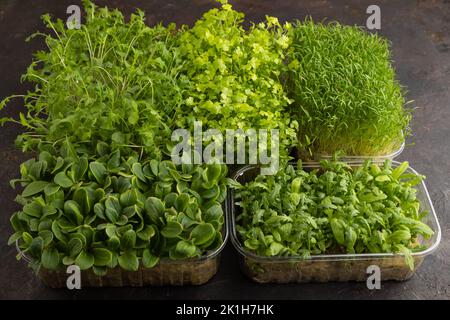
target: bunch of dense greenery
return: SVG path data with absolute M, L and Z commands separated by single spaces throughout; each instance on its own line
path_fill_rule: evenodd
M 429 239 L 434 232 L 420 220 L 429 213 L 420 209 L 420 203 L 416 196 L 416 189 L 412 187 L 421 182 L 424 177 L 405 172 L 408 167 L 407 161 L 393 169 L 389 160 L 381 166 L 367 161 L 360 167 L 353 169 L 345 163 L 334 161 L 322 161 L 320 169 L 304 170 L 300 161 L 297 166 L 287 165 L 274 176 L 258 176 L 255 180 L 244 185 L 236 184 L 236 206 L 242 208 L 236 219 L 238 231 L 246 248 L 259 255 L 268 256 L 300 256 L 304 257 L 326 253 L 404 253 L 408 264 L 412 267 L 413 262 L 411 252 L 424 249 L 418 243 L 419 235 Z
M 190 81 L 184 93 L 184 104 L 177 114 L 177 123 L 179 127 L 192 128 L 193 121 L 200 120 L 206 128 L 212 128 L 224 131 L 228 129 L 280 129 L 280 153 L 285 156 L 296 141 L 296 122 L 291 120 L 285 108 L 290 104 L 282 82 L 282 76 L 286 69 L 285 63 L 287 50 L 291 41 L 289 34 L 291 26 L 288 22 L 282 27 L 276 18 L 267 16 L 267 21 L 251 26 L 248 31 L 243 28 L 244 14 L 235 11 L 224 1 L 221 9 L 212 9 L 196 22 L 194 27 L 180 34 L 179 42 L 181 56 L 185 61 L 183 70 Z
M 315 25 L 309 21 L 292 27 L 289 23 L 282 25 L 273 16 L 244 30 L 242 13 L 237 12 L 224 0 L 220 9 L 211 9 L 191 28 L 159 25 L 148 27 L 140 10 L 127 19 L 118 11 L 100 8 L 85 0 L 86 19 L 80 29 L 67 29 L 61 20 L 53 21 L 47 14 L 43 19 L 51 34 L 35 34 L 43 37 L 49 50 L 37 52 L 23 79 L 34 83 L 35 88 L 22 97 L 27 111 L 18 119 L 0 119 L 20 123 L 27 130 L 16 139 L 24 151 L 32 151 L 37 156 L 20 165 L 21 178 L 12 182 L 21 184 L 25 189 L 16 199 L 23 207 L 10 218 L 14 231 L 9 244 L 17 242 L 36 268 L 56 269 L 63 265 L 78 264 L 83 270 L 91 268 L 99 275 L 118 265 L 126 270 L 137 270 L 139 266 L 152 267 L 162 258 L 182 259 L 201 256 L 221 246 L 224 217 L 222 207 L 226 193 L 226 165 L 174 165 L 169 159 L 172 131 L 178 128 L 192 129 L 194 121 L 202 121 L 204 129 L 279 129 L 281 157 L 286 157 L 296 143 L 315 152 L 331 153 L 340 148 L 350 154 L 384 153 L 402 141 L 409 119 L 409 113 L 403 109 L 404 99 L 391 67 L 387 42 L 379 37 L 366 35 L 352 27 Z M 411 181 L 402 182 L 404 168 L 391 170 L 388 163 L 382 169 L 369 163 L 354 172 L 342 164 L 325 163 L 326 174 L 320 175 L 288 167 L 274 177 L 260 177 L 254 182 L 237 188 L 243 212 L 239 217 L 241 234 L 248 248 L 264 255 L 303 255 L 345 249 L 349 252 L 411 252 L 418 234 L 429 236 L 433 232 L 419 221 L 419 208 Z M 9 101 L 13 96 L 0 102 L 0 111 Z
M 49 16 L 44 16 L 45 22 L 54 35 L 43 35 L 49 51 L 38 52 L 23 78 L 35 83 L 35 89 L 24 96 L 27 114 L 20 114 L 20 122 L 9 118 L 1 121 L 17 121 L 28 130 L 16 139 L 24 151 L 33 151 L 37 156 L 20 165 L 21 178 L 12 182 L 14 186 L 18 181 L 25 189 L 16 199 L 23 207 L 10 218 L 15 232 L 8 242 L 13 245 L 17 240 L 21 251 L 32 260 L 31 265 L 35 268 L 57 269 L 63 265 L 77 264 L 83 270 L 91 268 L 99 275 L 118 265 L 125 270 L 136 271 L 139 266 L 152 267 L 162 258 L 181 259 L 198 257 L 218 248 L 223 241 L 224 214 L 221 207 L 226 195 L 225 179 L 228 168 L 224 165 L 184 165 L 176 167 L 168 158 L 167 144 L 172 132 L 175 112 L 183 101 L 182 91 L 184 79 L 181 74 L 182 64 L 177 43 L 178 31 L 172 26 L 146 27 L 142 11 L 132 15 L 127 23 L 119 11 L 95 7 L 90 1 L 85 1 L 86 23 L 79 29 L 66 29 L 62 21 L 52 21 Z M 11 97 L 3 101 L 1 107 L 7 104 Z
M 357 27 L 345 26 L 335 23 L 326 25 L 313 23 L 310 19 L 293 26 L 292 52 L 290 56 L 289 85 L 290 97 L 295 101 L 291 108 L 293 117 L 299 122 L 298 139 L 303 150 L 330 155 L 339 150 L 343 150 L 348 155 L 374 155 L 390 153 L 399 147 L 408 131 L 410 112 L 403 107 L 405 103 L 402 90 L 395 78 L 395 72 L 392 67 L 388 41 L 375 34 L 368 34 Z
M 52 34 L 38 33 L 34 36 L 43 36 L 48 47 L 47 51 L 37 52 L 33 61 L 23 78 L 35 83 L 36 89 L 28 93 L 24 98 L 27 114 L 20 114 L 20 123 L 30 131 L 19 137 L 24 150 L 35 150 L 36 145 L 42 140 L 54 142 L 69 136 L 75 143 L 98 140 L 110 143 L 115 135 L 122 135 L 123 144 L 143 148 L 146 154 L 154 158 L 160 158 L 165 150 L 166 139 L 170 139 L 171 129 L 170 125 L 175 111 L 182 101 L 180 70 L 182 64 L 178 52 L 176 30 L 173 25 L 166 28 L 160 25 L 153 27 L 146 26 L 143 13 L 139 11 L 131 16 L 128 23 L 118 10 L 111 11 L 105 8 L 96 8 L 90 1 L 85 1 L 86 16 L 85 23 L 80 29 L 67 29 L 61 20 L 53 21 L 47 14 L 42 18 Z
M 22 164 L 20 169 L 22 177 L 12 183 L 20 182 L 25 188 L 16 200 L 24 206 L 10 218 L 15 232 L 9 239 L 10 245 L 18 241 L 23 253 L 32 258 L 32 267 L 39 268 L 56 269 L 63 265 L 76 264 L 83 270 L 93 267 L 95 273 L 101 275 L 118 265 L 126 270 L 136 271 L 141 263 L 145 267 L 152 267 L 158 263 L 160 257 L 169 257 L 175 259 L 198 257 L 210 250 L 218 248 L 223 242 L 221 233 L 224 217 L 221 204 L 226 196 L 225 180 L 227 169 L 226 165 L 182 166 L 175 167 L 171 161 L 146 160 L 140 161 L 137 153 L 130 148 L 120 148 L 112 151 L 104 141 L 97 144 L 95 155 L 88 156 L 78 150 L 66 139 L 59 148 L 48 144 L 40 144 L 38 158 L 29 160 Z

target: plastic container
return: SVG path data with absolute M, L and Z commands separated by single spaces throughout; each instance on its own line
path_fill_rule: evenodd
M 102 276 L 96 276 L 92 270 L 81 271 L 81 287 L 133 287 L 152 286 L 175 285 L 179 286 L 186 285 L 200 285 L 206 283 L 217 273 L 220 260 L 220 255 L 228 239 L 228 222 L 224 222 L 223 242 L 220 247 L 197 259 L 173 260 L 167 258 L 163 259 L 153 268 L 145 268 L 141 266 L 136 272 L 124 270 L 118 266 L 113 269 L 109 269 L 106 275 Z M 41 281 L 47 286 L 53 288 L 65 288 L 68 275 L 65 269 L 57 270 L 49 270 L 41 268 L 37 274 Z M 25 261 L 29 262 L 31 260 L 20 249 L 16 241 L 16 248 Z
M 296 283 L 342 281 L 366 281 L 368 277 L 368 267 L 374 265 L 379 267 L 381 272 L 381 280 L 406 280 L 412 277 L 426 256 L 432 253 L 439 245 L 441 238 L 441 231 L 437 217 L 424 182 L 414 187 L 418 190 L 417 197 L 423 210 L 428 210 L 430 214 L 422 221 L 429 225 L 435 233 L 430 239 L 420 239 L 421 244 L 427 245 L 427 249 L 420 252 L 411 253 L 415 262 L 413 271 L 406 265 L 404 255 L 391 253 L 359 254 L 332 254 L 314 255 L 306 259 L 299 257 L 271 257 L 259 256 L 247 250 L 243 245 L 236 230 L 235 218 L 236 210 L 234 203 L 233 191 L 228 193 L 228 220 L 230 224 L 230 234 L 231 240 L 239 255 L 239 261 L 242 271 L 251 279 L 260 283 Z M 260 171 L 256 166 L 247 166 L 236 172 L 233 178 L 242 183 L 253 180 Z M 303 164 L 303 169 L 312 169 L 321 167 L 318 163 Z M 418 174 L 414 169 L 408 167 L 408 172 Z M 399 162 L 393 161 L 393 166 L 399 166 Z
M 403 151 L 405 147 L 405 142 L 404 140 L 397 149 L 389 153 L 382 155 L 368 155 L 364 156 L 362 155 L 346 156 L 340 157 L 341 162 L 342 161 L 353 163 L 358 162 L 362 160 L 371 159 L 375 161 L 382 161 L 388 159 L 392 160 L 400 155 Z M 311 156 L 304 153 L 298 149 L 296 155 L 298 159 L 301 159 L 307 161 L 319 161 L 323 159 L 330 159 L 334 156 L 328 154 L 324 154 L 316 153 Z M 402 140 L 404 135 L 402 131 Z

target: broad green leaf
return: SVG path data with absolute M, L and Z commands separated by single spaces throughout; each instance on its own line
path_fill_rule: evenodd
M 220 177 L 222 169 L 220 164 L 209 164 L 211 165 L 207 165 L 206 169 L 203 171 L 202 175 L 204 183 L 204 187 L 208 189 L 216 185 L 217 185 L 219 177 Z
M 172 192 L 168 194 L 167 194 L 164 199 L 165 207 L 168 208 L 175 207 L 175 203 L 177 199 L 178 195 L 176 193 Z
M 50 196 L 54 194 L 59 191 L 61 187 L 58 185 L 54 183 L 50 183 L 44 187 L 44 193 L 48 196 Z
M 66 238 L 63 234 L 58 224 L 57 220 L 54 220 L 52 223 L 51 229 L 55 237 L 59 240 L 63 242 L 66 242 Z
M 194 256 L 196 252 L 196 246 L 189 242 L 185 240 L 182 240 L 178 242 L 175 248 L 176 256 L 176 257 L 185 258 L 189 258 Z
M 23 232 L 22 235 L 22 237 L 24 241 L 27 245 L 31 245 L 32 241 L 33 241 L 33 237 L 27 232 Z M 43 246 L 43 241 L 42 244 Z
M 152 226 L 147 226 L 146 228 L 141 231 L 137 232 L 137 236 L 141 239 L 145 241 L 149 241 L 155 234 L 156 233 L 154 227 Z
M 98 217 L 101 219 L 106 219 L 105 212 L 105 207 L 103 203 L 96 203 L 93 208 L 96 215 Z
M 184 212 L 186 209 L 188 205 L 190 198 L 188 194 L 184 193 L 183 193 L 179 195 L 178 196 L 175 202 L 175 207 L 178 212 Z
M 407 162 L 403 162 L 403 163 L 392 171 L 392 174 L 391 174 L 394 179 L 398 180 L 403 173 L 408 169 L 409 165 L 409 163 Z
M 118 260 L 119 264 L 124 270 L 133 271 L 137 271 L 139 267 L 139 261 L 135 253 L 131 252 L 125 252 L 125 253 L 120 256 L 119 256 Z
M 112 222 L 116 222 L 119 217 L 120 217 L 121 211 L 119 200 L 115 197 L 109 196 L 105 203 L 105 214 L 108 219 Z
M 84 214 L 85 215 L 89 214 L 93 208 L 94 202 L 94 194 L 93 190 L 85 188 L 79 188 L 74 192 L 73 196 L 73 200 L 77 202 L 81 207 Z
M 112 251 L 116 251 L 120 246 L 120 241 L 118 237 L 114 235 L 107 240 L 108 246 Z
M 65 215 L 73 224 L 77 225 L 81 225 L 83 221 L 83 216 L 81 213 L 81 208 L 78 203 L 72 200 L 69 200 L 64 203 L 64 211 Z
M 272 242 L 269 247 L 266 251 L 266 255 L 269 256 L 275 256 L 279 254 L 283 249 L 284 248 L 282 244 L 276 242 Z
M 53 215 L 57 213 L 57 209 L 52 205 L 46 205 L 46 206 L 42 208 L 42 215 L 41 220 L 45 218 Z
M 47 247 L 53 240 L 54 236 L 52 232 L 48 230 L 43 230 L 38 233 L 38 235 L 43 239 L 43 243 L 44 247 Z
M 147 249 L 143 251 L 142 259 L 142 263 L 145 268 L 151 268 L 157 265 L 159 261 L 159 257 L 156 256 L 151 253 L 149 249 Z
M 8 241 L 8 245 L 12 245 L 12 244 L 16 243 L 16 241 L 22 238 L 22 232 L 16 232 L 14 233 L 9 237 Z
M 64 188 L 69 188 L 73 185 L 73 181 L 67 176 L 65 172 L 59 172 L 54 178 L 54 183 L 55 183 L 61 187 Z
M 147 181 L 142 170 L 142 166 L 139 162 L 135 162 L 132 166 L 132 171 L 136 177 L 137 176 L 141 181 L 146 182 L 148 182 Z
M 101 142 L 98 142 L 96 146 L 96 150 L 99 156 L 104 156 L 108 154 L 109 148 L 108 144 L 104 142 L 100 141 Z
M 67 256 L 66 256 L 64 257 L 63 257 L 62 261 L 63 265 L 66 265 L 67 266 L 75 264 L 75 258 Z
M 120 203 L 122 206 L 123 207 L 127 207 L 133 205 L 137 202 L 137 195 L 135 190 L 131 189 L 132 190 L 128 190 L 120 195 Z
M 69 256 L 71 257 L 75 257 L 82 251 L 83 247 L 83 243 L 81 239 L 77 238 L 73 238 L 69 240 L 68 244 Z
M 94 274 L 101 277 L 106 275 L 108 271 L 107 267 L 102 266 L 104 267 L 94 265 L 92 268 L 93 268 L 93 270 Z
M 380 175 L 376 177 L 375 180 L 379 182 L 386 182 L 391 180 L 388 175 Z
M 159 222 L 159 218 L 163 216 L 164 214 L 164 206 L 163 202 L 159 199 L 154 197 L 149 197 L 146 201 L 145 205 L 145 209 L 150 218 L 153 222 L 157 223 Z
M 164 237 L 169 238 L 174 238 L 181 234 L 183 228 L 181 224 L 175 221 L 168 221 L 166 226 L 161 230 L 161 233 Z
M 215 200 L 219 197 L 220 193 L 220 187 L 217 185 L 215 185 L 211 187 L 212 188 L 202 190 L 201 189 L 200 194 L 202 197 L 211 201 Z
M 348 252 L 353 253 L 354 253 L 354 246 L 357 240 L 357 234 L 353 228 L 351 227 L 347 227 L 346 231 L 345 229 L 346 247 Z
M 204 220 L 208 222 L 215 220 L 217 220 L 224 215 L 223 214 L 222 206 L 217 203 L 208 208 L 204 214 Z
M 76 257 L 75 261 L 76 265 L 78 265 L 79 266 L 81 270 L 86 270 L 92 267 L 94 264 L 95 258 L 94 260 L 94 255 L 85 251 L 83 251 Z
M 49 183 L 45 181 L 36 181 L 32 182 L 26 186 L 22 193 L 22 197 L 29 197 L 41 192 L 42 192 Z
M 90 171 L 95 178 L 98 183 L 102 184 L 104 181 L 105 176 L 107 171 L 105 167 L 102 163 L 96 162 L 94 161 L 89 164 L 89 167 Z
M 95 248 L 91 250 L 94 256 L 94 265 L 97 266 L 105 266 L 109 264 L 112 260 L 112 254 L 109 250 L 102 248 Z
M 31 255 L 35 258 L 40 257 L 43 249 L 44 243 L 43 238 L 38 236 L 38 237 L 32 239 L 32 240 L 29 246 L 29 251 Z M 23 237 L 25 234 L 24 232 Z M 24 239 L 25 241 L 25 236 Z
M 411 239 L 411 233 L 407 230 L 396 230 L 389 236 L 389 240 L 394 243 L 400 243 L 404 241 L 407 241 Z
M 337 242 L 342 245 L 345 245 L 345 229 L 341 221 L 337 220 L 339 219 L 332 219 L 331 218 L 330 223 L 332 230 L 332 231 Z
M 35 201 L 32 202 L 24 206 L 22 210 L 23 210 L 23 212 L 29 216 L 40 218 L 42 214 L 42 207 Z
M 152 172 L 155 176 L 159 176 L 158 175 L 159 162 L 157 160 L 153 159 L 150 162 L 150 167 Z
M 136 234 L 134 230 L 127 230 L 122 236 L 120 240 L 121 244 L 121 248 L 124 250 L 129 250 L 134 248 L 136 244 Z
M 59 254 L 57 250 L 58 249 L 51 247 L 53 248 L 47 248 L 43 250 L 42 254 L 41 263 L 42 261 L 42 266 L 47 269 L 54 270 L 59 266 L 60 260 Z
M 73 164 L 71 168 L 72 174 L 72 179 L 76 182 L 77 182 L 81 181 L 84 177 L 87 171 L 88 167 L 88 162 L 87 157 L 83 156 L 81 157 L 80 157 L 78 161 Z
M 108 169 L 112 170 L 118 168 L 120 165 L 120 160 L 121 162 L 120 155 L 120 150 L 115 150 L 111 155 L 109 161 L 108 159 L 107 165 Z
M 190 236 L 195 245 L 202 245 L 208 242 L 215 237 L 215 230 L 213 226 L 209 223 L 204 223 L 197 225 L 191 232 Z

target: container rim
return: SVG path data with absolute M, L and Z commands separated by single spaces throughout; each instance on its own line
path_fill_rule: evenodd
M 227 193 L 229 210 L 227 211 L 228 217 L 231 241 L 236 250 L 243 256 L 264 262 L 280 262 L 295 261 L 332 260 L 365 260 L 375 258 L 381 259 L 386 258 L 400 257 L 405 255 L 402 253 L 373 253 L 351 254 L 330 254 L 312 255 L 307 258 L 300 256 L 280 256 L 270 257 L 258 255 L 244 248 L 237 234 L 234 211 L 234 191 L 229 188 L 230 192 Z M 419 257 L 428 255 L 435 251 L 439 245 L 441 240 L 441 228 L 433 205 L 424 181 L 421 182 L 425 197 L 425 200 L 429 203 L 430 210 L 429 214 L 437 230 L 433 230 L 436 234 L 436 239 L 429 247 L 424 250 L 410 253 L 414 257 Z M 235 172 L 232 178 L 235 180 L 245 172 L 251 169 L 259 167 L 256 165 L 246 165 Z M 304 162 L 302 167 L 309 168 L 316 168 L 320 167 L 320 162 Z M 407 170 L 417 175 L 420 174 L 410 166 Z M 353 165 L 363 164 L 364 161 L 359 161 L 350 164 Z M 373 161 L 377 163 L 384 162 L 385 158 Z M 402 163 L 394 160 L 391 162 L 396 165 L 400 165 Z M 293 166 L 297 163 L 290 162 Z
M 344 156 L 340 160 L 347 161 L 354 161 L 371 159 L 376 161 L 379 160 L 393 159 L 397 157 L 404 151 L 406 143 L 405 140 L 405 136 L 403 130 L 401 132 L 401 136 L 402 142 L 399 147 L 395 150 L 387 154 L 377 155 L 370 155 L 364 156 L 360 155 Z M 327 154 L 317 153 L 313 153 L 312 157 L 317 159 L 310 161 L 317 161 L 330 159 L 334 156 Z
M 222 234 L 222 238 L 223 240 L 221 245 L 217 248 L 197 258 L 181 259 L 176 260 L 165 257 L 160 259 L 158 263 L 167 264 L 183 264 L 191 262 L 199 262 L 207 260 L 214 258 L 222 252 L 225 247 L 229 237 L 229 228 L 228 217 L 227 213 L 228 209 L 227 198 L 224 202 L 224 220 Z M 34 260 L 26 254 L 19 246 L 19 240 L 15 240 L 15 245 L 18 255 L 22 259 L 28 263 Z M 227 196 L 228 199 L 228 193 Z

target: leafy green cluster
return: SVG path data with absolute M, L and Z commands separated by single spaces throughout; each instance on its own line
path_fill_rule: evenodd
M 0 104 L 0 110 L 13 98 L 22 96 L 27 111 L 18 119 L 0 119 L 1 124 L 7 121 L 18 122 L 28 130 L 16 140 L 24 151 L 34 151 L 39 156 L 21 164 L 19 182 L 25 189 L 16 199 L 23 207 L 10 218 L 15 232 L 9 239 L 10 245 L 18 241 L 20 249 L 30 257 L 35 268 L 57 269 L 63 265 L 78 264 L 83 270 L 92 268 L 99 276 L 118 265 L 126 270 L 137 270 L 139 266 L 152 267 L 162 258 L 180 259 L 198 257 L 221 246 L 224 220 L 222 207 L 226 194 L 226 165 L 175 165 L 168 160 L 172 131 L 178 127 L 191 129 L 195 120 L 203 121 L 204 129 L 280 129 L 280 156 L 287 157 L 289 150 L 300 139 L 301 145 L 329 153 L 341 148 L 351 154 L 382 152 L 401 140 L 401 130 L 405 130 L 410 116 L 402 107 L 404 101 L 390 64 L 387 42 L 375 36 L 368 36 L 351 27 L 313 25 L 311 21 L 293 28 L 288 22 L 282 26 L 274 16 L 245 30 L 243 26 L 244 15 L 233 10 L 226 0 L 221 0 L 222 8 L 209 10 L 192 28 L 159 25 L 152 27 L 145 25 L 143 12 L 139 11 L 126 20 L 118 10 L 97 7 L 88 0 L 84 0 L 86 17 L 80 29 L 67 29 L 61 20 L 53 21 L 47 14 L 43 20 L 53 35 L 43 34 L 48 50 L 38 52 L 23 78 L 34 83 L 35 89 L 25 95 L 6 98 Z M 416 243 L 417 235 L 429 236 L 432 232 L 421 222 L 411 182 L 399 181 L 406 177 L 387 165 L 379 171 L 370 163 L 353 173 L 341 164 L 328 164 L 327 172 L 321 176 L 290 167 L 273 177 L 262 177 L 238 190 L 242 208 L 240 231 L 248 248 L 264 255 L 319 253 L 345 248 L 349 252 L 410 252 Z M 288 92 L 287 87 L 296 102 L 293 112 Z M 365 199 L 367 191 L 377 200 Z
M 403 107 L 405 102 L 401 86 L 395 79 L 395 72 L 392 66 L 388 40 L 374 34 L 368 34 L 357 27 L 343 26 L 338 23 L 326 25 L 313 23 L 310 19 L 294 25 L 292 35 L 292 54 L 290 55 L 289 88 L 290 97 L 295 101 L 292 105 L 292 115 L 299 124 L 298 139 L 303 149 L 314 153 L 331 155 L 338 150 L 343 150 L 348 155 L 369 155 L 386 154 L 398 148 L 404 140 L 403 135 L 408 134 L 408 125 L 411 117 L 409 111 Z
M 27 114 L 20 114 L 20 122 L 29 132 L 22 135 L 19 140 L 25 150 L 34 150 L 36 145 L 42 140 L 53 142 L 69 136 L 75 142 L 100 140 L 106 142 L 111 141 L 111 136 L 117 132 L 122 133 L 126 138 L 123 143 L 143 148 L 148 155 L 154 158 L 161 158 L 161 153 L 165 151 L 166 140 L 170 139 L 171 129 L 170 125 L 175 111 L 182 101 L 181 84 L 184 80 L 179 77 L 182 61 L 179 56 L 177 44 L 177 31 L 173 24 L 166 28 L 161 25 L 149 27 L 145 24 L 143 12 L 139 11 L 131 16 L 127 23 L 119 10 L 109 10 L 105 8 L 96 8 L 90 1 L 85 1 L 86 17 L 85 22 L 80 29 L 67 29 L 62 20 L 52 21 L 48 14 L 42 18 L 53 35 L 37 33 L 44 38 L 49 50 L 37 52 L 33 61 L 23 79 L 36 83 L 36 89 L 28 93 L 24 98 Z M 2 104 L 3 107 L 10 99 L 6 99 Z
M 291 41 L 289 34 L 291 27 L 289 23 L 281 26 L 277 18 L 267 16 L 267 22 L 251 26 L 248 31 L 243 28 L 244 14 L 233 10 L 227 2 L 222 0 L 222 8 L 209 10 L 191 29 L 186 30 L 179 37 L 180 54 L 185 61 L 183 70 L 190 81 L 183 95 L 184 103 L 176 117 L 178 126 L 184 128 L 192 128 L 193 121 L 200 120 L 205 127 L 219 130 L 234 129 L 280 129 L 280 152 L 286 154 L 296 140 L 296 122 L 290 120 L 286 108 L 290 103 L 282 82 L 282 75 L 286 68 L 285 62 L 287 50 Z
M 423 177 L 410 173 L 405 173 L 408 167 L 407 161 L 393 169 L 389 160 L 381 166 L 367 161 L 360 167 L 353 169 L 344 163 L 335 161 L 322 161 L 320 170 L 304 170 L 300 162 L 296 168 L 290 164 L 274 176 L 259 176 L 253 181 L 236 187 L 236 205 L 242 209 L 236 218 L 238 231 L 246 248 L 261 256 L 300 256 L 304 257 L 326 253 L 404 253 L 408 264 L 412 267 L 413 262 L 411 251 L 424 249 L 419 245 L 419 235 L 429 239 L 433 234 L 432 229 L 421 221 L 428 212 L 420 210 L 420 202 L 416 198 L 416 189 L 412 187 L 422 181 Z
M 97 143 L 97 155 L 88 156 L 75 148 L 69 141 L 65 140 L 59 149 L 49 144 L 41 144 L 38 158 L 29 160 L 22 164 L 20 169 L 22 177 L 11 184 L 20 182 L 25 190 L 15 199 L 24 206 L 10 218 L 15 232 L 9 239 L 10 245 L 18 241 L 21 251 L 31 258 L 33 268 L 57 269 L 62 265 L 76 264 L 83 270 L 92 268 L 96 274 L 101 275 L 118 265 L 125 270 L 136 271 L 140 265 L 149 268 L 157 264 L 161 256 L 176 259 L 198 257 L 222 244 L 222 229 L 224 218 L 221 204 L 226 197 L 226 187 L 224 183 L 227 170 L 225 165 L 194 166 L 186 165 L 176 167 L 169 161 L 148 160 L 140 161 L 137 153 L 130 148 L 117 148 L 113 150 L 104 142 Z

